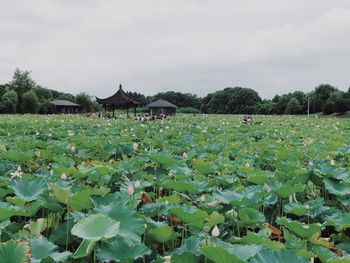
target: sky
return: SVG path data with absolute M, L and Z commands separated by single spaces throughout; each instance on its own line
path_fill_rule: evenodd
M 0 0 L 0 83 L 9 83 L 16 68 L 31 71 L 31 76 L 36 83 L 49 88 L 74 94 L 85 92 L 93 96 L 104 97 L 112 95 L 121 82 L 125 91 L 134 91 L 149 95 L 170 90 L 196 94 L 201 97 L 221 89 L 238 86 L 254 89 L 264 98 L 271 98 L 275 95 L 301 90 L 307 92 L 322 83 L 328 83 L 346 91 L 350 85 L 350 0 L 160 0 Z

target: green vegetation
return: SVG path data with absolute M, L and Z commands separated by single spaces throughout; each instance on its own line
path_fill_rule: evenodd
M 350 122 L 333 118 L 309 118 L 290 116 L 254 116 L 255 125 L 240 125 L 242 116 L 210 115 L 179 115 L 165 120 L 142 123 L 128 119 L 109 120 L 76 116 L 0 115 L 0 262 L 20 263 L 25 262 L 164 262 L 163 256 L 171 256 L 171 262 L 213 262 L 217 263 L 228 262 L 308 262 L 312 259 L 322 262 L 349 262 L 350 258 L 350 154 Z
M 137 112 L 149 112 L 145 106 L 151 102 L 160 99 L 164 99 L 178 106 L 178 113 L 239 114 L 253 114 L 276 115 L 288 114 L 295 115 L 306 114 L 308 109 L 308 101 L 310 113 L 318 113 L 323 112 L 326 116 L 335 113 L 341 114 L 350 110 L 350 87 L 347 93 L 329 85 L 320 85 L 312 91 L 308 93 L 298 91 L 282 95 L 277 95 L 271 100 L 262 100 L 258 93 L 251 89 L 239 87 L 231 88 L 226 88 L 207 95 L 203 99 L 194 94 L 170 91 L 159 93 L 152 96 L 146 96 L 140 93 L 127 91 L 128 96 L 140 102 L 140 107 Z M 94 101 L 91 96 L 83 92 L 75 96 L 41 87 L 32 80 L 28 71 L 22 71 L 17 69 L 14 74 L 11 82 L 4 85 L 0 85 L 0 113 L 38 113 L 43 114 L 52 113 L 53 111 L 50 101 L 54 99 L 61 99 L 68 100 L 81 104 L 83 112 L 95 112 L 101 110 L 101 106 Z

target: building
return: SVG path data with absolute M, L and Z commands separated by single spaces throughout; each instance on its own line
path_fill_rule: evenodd
M 158 100 L 151 103 L 146 106 L 149 110 L 150 115 L 157 115 L 161 114 L 170 115 L 175 115 L 176 113 L 177 106 L 165 100 L 161 99 Z
M 133 108 L 134 110 L 134 114 L 136 117 L 136 108 L 140 103 L 137 101 L 131 98 L 123 91 L 122 86 L 123 85 L 119 85 L 119 90 L 113 95 L 109 97 L 103 99 L 96 97 L 96 101 L 103 106 L 106 115 L 106 110 L 112 110 L 113 112 L 113 118 L 114 116 L 114 110 L 117 109 L 126 109 L 128 118 L 129 116 L 129 108 Z
M 55 100 L 51 101 L 51 103 L 54 107 L 54 113 L 59 114 L 72 114 L 77 113 L 81 111 L 81 107 L 80 105 L 67 100 Z

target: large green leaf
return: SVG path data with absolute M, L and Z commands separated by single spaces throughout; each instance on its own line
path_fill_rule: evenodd
M 324 179 L 325 188 L 331 193 L 337 196 L 341 196 L 350 195 L 350 183 L 341 183 L 335 180 L 330 179 L 326 178 L 327 179 Z
M 176 216 L 183 222 L 188 225 L 193 226 L 199 228 L 201 228 L 205 219 L 208 215 L 205 211 L 196 208 L 191 206 L 186 205 L 182 207 L 177 207 L 171 208 L 168 210 L 170 214 L 172 214 Z
M 58 248 L 56 245 L 44 238 L 42 238 L 32 237 L 30 241 L 31 247 L 31 251 L 32 255 L 31 262 L 36 263 L 42 262 L 42 260 L 50 258 L 54 260 L 54 262 L 65 262 L 71 255 L 71 253 L 67 251 L 65 252 L 60 253 L 58 252 Z
M 255 263 L 284 263 L 306 263 L 310 262 L 308 260 L 297 255 L 294 251 L 290 250 L 283 250 L 277 251 L 266 249 L 254 256 L 253 260 L 250 262 Z
M 21 263 L 25 262 L 28 258 L 29 246 L 26 245 L 26 243 L 18 243 L 20 242 L 13 240 L 11 240 L 5 243 L 0 243 L 0 262 L 5 263 Z
M 83 258 L 89 256 L 95 247 L 96 241 L 84 240 L 83 241 L 79 246 L 77 250 L 75 252 L 73 256 L 74 260 L 75 259 Z
M 103 261 L 118 261 L 116 262 L 122 261 L 124 262 L 128 260 L 131 262 L 143 256 L 151 253 L 151 250 L 144 245 L 143 243 L 139 243 L 130 245 L 123 237 L 117 237 L 103 243 L 97 250 L 97 258 Z
M 164 243 L 165 243 L 171 240 L 175 237 L 172 227 L 168 226 L 159 226 L 161 227 L 154 228 L 148 231 L 150 232 L 148 232 L 157 242 Z
M 307 224 L 301 223 L 297 221 L 293 221 L 289 219 L 285 218 L 277 218 L 277 223 L 284 226 L 291 231 L 297 235 L 302 238 L 307 239 L 311 237 L 316 233 L 322 230 L 322 226 L 319 224 Z
M 94 195 L 98 195 L 102 196 L 106 195 L 109 191 L 109 189 L 107 188 L 101 188 L 99 189 L 88 189 L 80 191 L 76 193 L 71 197 L 70 206 L 72 208 L 75 210 L 79 210 L 78 211 L 86 209 L 90 209 L 92 204 L 90 197 Z
M 92 241 L 98 241 L 102 239 L 108 239 L 116 236 L 119 232 L 119 222 L 111 218 L 101 214 L 94 214 L 80 220 L 74 225 L 71 231 L 72 234 L 84 239 Z
M 226 247 L 222 246 L 201 246 L 200 251 L 203 255 L 211 260 L 215 263 L 243 263 L 246 261 L 241 260 L 239 257 L 229 252 Z
M 110 194 L 105 197 L 95 197 L 93 201 L 94 211 L 98 213 L 106 215 L 120 223 L 119 235 L 123 237 L 128 242 L 131 244 L 140 242 L 141 236 L 145 229 L 143 220 L 138 213 L 124 203 L 124 198 L 128 198 L 123 195 L 117 194 Z
M 0 202 L 0 222 L 4 221 L 8 219 L 12 216 L 17 214 L 20 208 L 15 206 L 12 206 L 8 203 L 4 202 Z
M 28 202 L 32 201 L 37 200 L 40 196 L 46 189 L 47 187 L 45 182 L 41 179 L 24 179 L 20 180 L 15 180 L 11 185 L 12 188 L 17 196 L 21 199 Z
M 346 230 L 344 229 L 350 228 L 350 213 L 344 213 L 342 214 L 338 213 L 327 217 L 326 220 L 326 225 L 330 225 L 335 226 L 335 228 L 339 231 Z
M 255 225 L 259 223 L 263 223 L 265 221 L 265 217 L 264 214 L 257 210 L 252 208 L 242 208 L 240 209 L 239 210 L 239 216 L 242 222 L 247 225 Z

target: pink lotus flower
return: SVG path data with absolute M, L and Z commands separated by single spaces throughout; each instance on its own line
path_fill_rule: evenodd
M 135 183 L 135 188 L 137 188 L 135 189 L 140 188 L 140 182 L 138 179 Z
M 67 175 L 64 173 L 61 174 L 61 179 L 63 180 L 67 180 Z
M 134 188 L 132 184 L 133 183 L 130 183 L 127 189 L 128 194 L 132 196 L 134 193 Z
M 218 229 L 217 225 L 215 225 L 212 231 L 212 236 L 214 237 L 218 237 L 220 233 L 219 229 Z

